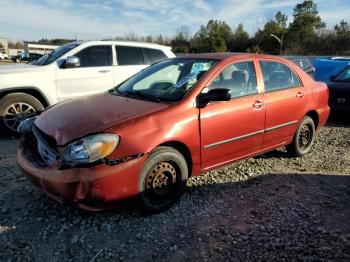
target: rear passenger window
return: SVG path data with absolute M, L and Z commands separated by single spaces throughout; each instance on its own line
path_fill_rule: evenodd
M 116 50 L 117 58 L 118 65 L 143 65 L 145 64 L 142 49 L 138 47 L 122 46 L 116 46 Z
M 216 77 L 210 85 L 209 89 L 221 88 L 225 88 L 231 90 L 231 98 L 241 97 L 258 93 L 258 89 L 257 85 L 256 74 L 253 62 L 251 60 L 246 62 L 241 62 L 229 65 Z
M 284 89 L 301 86 L 301 83 L 298 77 L 290 68 L 290 67 L 281 63 L 272 61 L 261 61 L 259 62 L 263 75 L 264 83 L 266 92 Z
M 111 66 L 112 64 L 112 51 L 111 46 L 104 45 L 102 46 L 94 46 L 88 47 L 77 53 L 78 54 L 74 55 L 80 59 L 80 67 L 92 67 Z
M 145 54 L 148 59 L 149 64 L 152 64 L 159 61 L 166 59 L 168 57 L 160 50 L 147 48 L 143 48 L 143 50 Z

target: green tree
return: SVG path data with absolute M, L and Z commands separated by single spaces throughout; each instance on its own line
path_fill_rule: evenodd
M 23 49 L 24 47 L 24 46 L 23 42 L 19 41 L 15 42 L 14 44 L 14 42 L 10 42 L 8 43 L 8 47 L 11 49 Z
M 338 54 L 345 54 L 350 51 L 350 27 L 348 23 L 346 21 L 342 20 L 341 20 L 339 24 L 338 24 L 334 27 L 335 39 L 335 43 L 338 48 Z
M 193 40 L 193 44 L 196 52 L 224 52 L 228 51 L 228 46 L 232 39 L 232 31 L 229 25 L 225 22 L 217 20 L 210 20 L 206 26 L 201 26 L 199 31 L 195 35 Z
M 244 28 L 243 24 L 240 23 L 235 29 L 232 35 L 232 39 L 230 43 L 230 51 L 235 52 L 244 52 L 248 49 L 249 41 L 250 40 L 249 35 L 244 29 Z
M 290 47 L 297 46 L 301 46 L 301 52 L 307 53 L 308 49 L 312 49 L 312 44 L 317 36 L 318 31 L 325 28 L 326 24 L 322 21 L 320 16 L 318 15 L 317 6 L 312 0 L 305 0 L 302 4 L 297 4 L 293 11 L 293 22 L 290 24 L 288 32 L 288 42 L 291 42 Z
M 178 33 L 177 33 L 172 41 L 171 40 L 172 51 L 176 53 L 189 53 L 190 47 L 190 41 L 186 39 L 186 38 L 182 32 Z
M 74 41 L 76 40 L 70 39 L 61 39 L 63 38 L 49 39 L 43 38 L 37 41 L 33 41 L 32 43 L 42 44 L 47 45 L 56 45 L 58 46 L 63 45 Z
M 288 20 L 287 16 L 282 13 L 278 11 L 273 19 L 268 20 L 264 26 L 262 30 L 258 30 L 254 37 L 256 45 L 265 53 L 274 54 L 278 54 L 282 53 L 283 44 L 285 43 L 284 36 L 287 30 L 287 20 Z

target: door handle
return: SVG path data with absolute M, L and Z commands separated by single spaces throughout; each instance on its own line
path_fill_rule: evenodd
M 263 105 L 264 107 L 264 102 L 262 102 L 258 100 L 254 102 L 253 107 L 258 108 L 256 109 L 260 109 Z
M 98 73 L 106 73 L 111 72 L 111 70 L 99 70 Z
M 304 95 L 304 93 L 300 92 L 298 92 L 296 96 L 297 97 L 302 98 Z

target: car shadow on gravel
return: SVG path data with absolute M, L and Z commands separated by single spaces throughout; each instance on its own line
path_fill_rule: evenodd
M 333 114 L 331 114 L 327 122 L 327 126 L 337 126 L 350 127 L 350 111 L 347 115 L 343 114 L 339 115 Z
M 237 181 L 218 183 L 208 181 L 202 186 L 200 177 L 189 180 L 187 191 L 182 200 L 169 210 L 152 216 L 145 216 L 136 210 L 106 212 L 97 214 L 83 213 L 75 209 L 47 198 L 37 189 L 24 180 L 16 181 L 17 185 L 1 195 L 0 230 L 0 252 L 2 258 L 14 260 L 59 261 L 88 261 L 98 254 L 97 261 L 113 260 L 146 261 L 200 261 L 205 260 L 216 261 L 226 260 L 245 261 L 268 260 L 319 260 L 323 259 L 348 260 L 350 255 L 350 225 L 348 221 L 350 214 L 350 176 L 288 173 L 284 174 L 267 174 L 254 178 Z M 6 183 L 16 183 L 13 179 L 0 182 L 3 190 Z

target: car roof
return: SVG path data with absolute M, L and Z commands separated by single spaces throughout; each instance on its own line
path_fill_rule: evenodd
M 223 60 L 232 58 L 237 59 L 251 59 L 255 58 L 266 59 L 278 59 L 283 60 L 283 58 L 276 56 L 262 54 L 244 53 L 231 53 L 228 52 L 224 53 L 207 53 L 191 54 L 179 57 L 181 58 L 198 59 L 217 60 Z
M 171 47 L 157 44 L 144 42 L 130 41 L 120 41 L 106 40 L 103 40 L 99 41 L 76 41 L 69 44 L 73 44 L 86 45 L 107 44 L 110 44 L 128 46 L 142 47 L 149 48 L 158 49 L 171 50 Z

